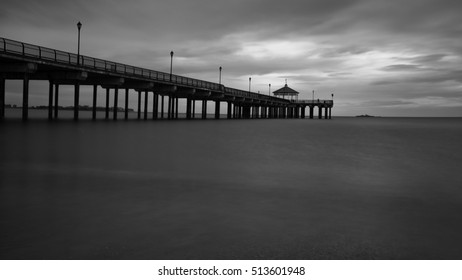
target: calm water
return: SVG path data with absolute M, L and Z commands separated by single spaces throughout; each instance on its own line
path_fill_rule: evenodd
M 462 119 L 402 118 L 337 118 L 330 120 L 280 120 L 132 121 L 30 122 L 8 121 L 0 124 L 0 259 L 298 259 L 462 259 L 462 171 Z

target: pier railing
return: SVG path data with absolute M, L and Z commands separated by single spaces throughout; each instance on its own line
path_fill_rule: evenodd
M 293 100 L 289 101 L 292 103 L 299 104 L 305 104 L 309 105 L 313 104 L 317 105 L 320 104 L 333 105 L 333 100 L 327 100 L 313 99 L 311 100 Z
M 198 87 L 216 91 L 223 91 L 223 86 L 219 84 L 210 82 L 167 73 L 128 65 L 82 55 L 79 56 L 76 54 L 25 43 L 4 38 L 0 38 L 0 51 L 7 53 L 24 57 L 33 58 L 60 64 L 94 70 L 99 70 L 137 77 L 165 82 L 169 82 L 181 85 Z
M 70 66 L 87 70 L 101 71 L 138 78 L 175 84 L 176 85 L 200 88 L 223 93 L 231 96 L 262 101 L 288 104 L 292 103 L 303 104 L 333 104 L 332 100 L 304 100 L 292 101 L 272 96 L 226 87 L 220 84 L 196 79 L 138 67 L 91 57 L 62 51 L 21 42 L 0 37 L 0 51 L 7 54 L 49 62 L 66 66 Z

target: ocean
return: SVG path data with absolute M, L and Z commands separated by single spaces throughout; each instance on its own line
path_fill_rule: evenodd
M 335 118 L 331 120 L 305 119 L 204 120 L 146 121 L 62 120 L 58 121 L 32 120 L 25 123 L 17 120 L 5 120 L 0 126 L 0 259 L 462 259 L 462 118 Z

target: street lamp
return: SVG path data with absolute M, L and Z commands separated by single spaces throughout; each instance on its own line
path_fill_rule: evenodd
M 170 82 L 172 79 L 172 72 L 173 58 L 174 53 L 172 50 L 170 53 L 171 58 L 170 71 Z
M 221 86 L 221 80 L 222 68 L 220 65 L 219 70 L 219 83 Z
M 332 98 L 332 104 L 334 99 L 334 94 L 333 93 L 331 94 Z
M 312 92 L 312 101 L 314 104 L 314 89 Z
M 268 93 L 269 97 L 271 93 L 271 84 L 269 84 L 269 95 Z
M 78 32 L 78 48 L 77 61 L 77 65 L 80 65 L 80 32 L 82 25 L 83 24 L 79 21 L 77 24 Z
M 251 92 L 251 77 L 249 77 L 249 92 Z

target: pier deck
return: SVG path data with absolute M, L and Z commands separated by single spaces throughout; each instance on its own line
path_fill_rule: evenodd
M 178 118 L 178 102 L 180 98 L 186 99 L 186 119 L 192 119 L 196 101 L 202 102 L 202 119 L 207 118 L 207 101 L 215 102 L 215 118 L 220 118 L 220 102 L 227 102 L 227 118 L 306 118 L 305 110 L 309 107 L 309 117 L 314 118 L 316 106 L 318 110 L 318 118 L 330 119 L 333 100 L 299 100 L 295 101 L 227 87 L 221 84 L 191 78 L 138 67 L 34 45 L 4 38 L 0 38 L 0 119 L 4 119 L 5 111 L 6 79 L 22 80 L 23 84 L 22 109 L 22 120 L 28 120 L 29 98 L 29 80 L 41 80 L 49 82 L 48 103 L 48 116 L 50 120 L 58 118 L 59 100 L 59 85 L 74 85 L 74 119 L 79 120 L 80 92 L 80 86 L 93 86 L 92 118 L 96 119 L 96 108 L 98 85 L 106 91 L 106 118 L 109 118 L 109 95 L 113 91 L 113 119 L 117 120 L 117 112 L 119 91 L 125 91 L 125 118 L 128 118 L 128 96 L 134 92 L 138 95 L 138 118 L 147 119 L 149 95 L 152 95 L 152 119 L 163 118 L 174 119 Z M 141 102 L 144 93 L 144 108 L 141 108 Z M 169 99 L 165 108 L 164 98 Z

